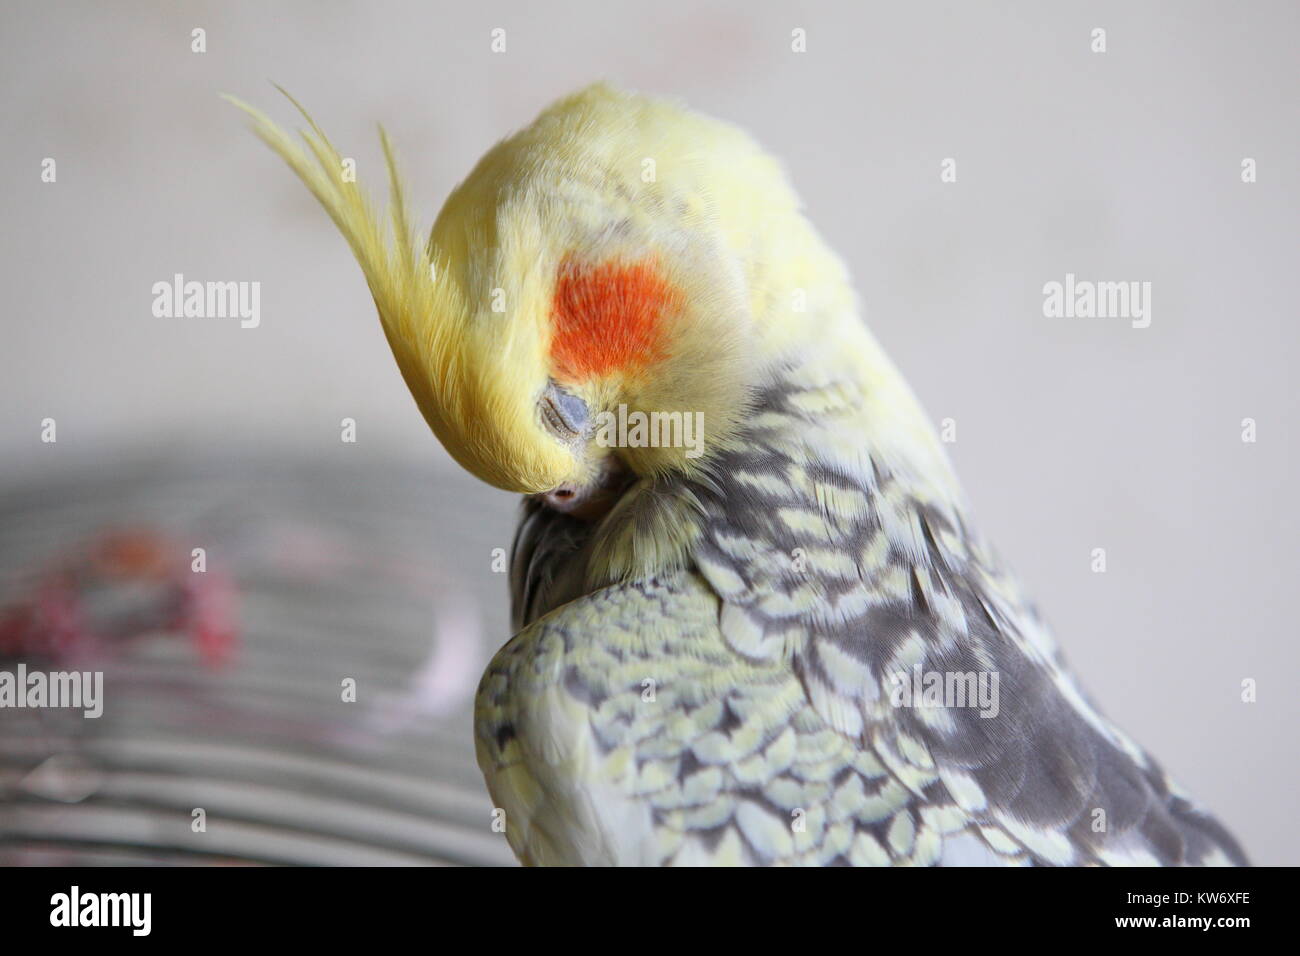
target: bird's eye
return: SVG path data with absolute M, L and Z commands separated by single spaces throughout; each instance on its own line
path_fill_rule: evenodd
M 589 418 L 587 406 L 583 400 L 551 382 L 544 391 L 539 404 L 542 420 L 558 437 L 565 441 L 572 441 L 582 436 L 586 431 Z

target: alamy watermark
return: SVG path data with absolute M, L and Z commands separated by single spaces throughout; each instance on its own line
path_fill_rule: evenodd
M 1044 296 L 1043 315 L 1049 318 L 1129 318 L 1133 328 L 1147 328 L 1151 323 L 1151 281 L 1103 281 L 1077 280 L 1074 273 L 1067 273 L 1064 282 L 1049 281 L 1041 288 Z
M 897 671 L 889 675 L 891 705 L 897 708 L 970 708 L 979 710 L 981 718 L 996 718 L 1000 710 L 999 697 L 1000 676 L 998 672 L 978 671 L 924 671 L 917 665 L 910 671 Z
M 257 328 L 260 324 L 260 281 L 212 281 L 206 282 L 186 281 L 183 274 L 176 273 L 171 282 L 160 281 L 153 284 L 151 291 L 154 296 L 151 313 L 157 318 L 239 318 L 241 328 Z
M 90 672 L 67 671 L 53 672 L 29 671 L 24 663 L 18 663 L 16 672 L 0 671 L 0 708 L 26 709 L 65 708 L 82 709 L 85 718 L 99 718 L 103 712 L 103 672 Z
M 675 447 L 685 448 L 685 458 L 699 458 L 703 453 L 704 427 L 704 412 L 646 412 L 635 410 L 629 412 L 626 404 L 620 404 L 615 411 L 600 412 L 595 417 L 595 440 L 598 446 L 618 448 Z
M 72 885 L 68 893 L 57 893 L 51 896 L 50 925 L 56 927 L 119 927 L 130 928 L 134 936 L 149 936 L 151 931 L 151 912 L 152 894 L 148 892 L 114 893 L 82 892 L 78 885 Z

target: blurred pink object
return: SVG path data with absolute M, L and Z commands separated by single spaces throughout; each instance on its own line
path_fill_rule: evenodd
M 187 635 L 205 664 L 215 668 L 230 660 L 238 646 L 235 584 L 222 569 L 192 570 L 190 551 L 148 529 L 108 531 L 83 551 L 68 556 L 37 576 L 31 596 L 0 613 L 0 656 L 41 659 L 64 664 L 114 656 L 139 639 L 162 632 L 179 632 Z

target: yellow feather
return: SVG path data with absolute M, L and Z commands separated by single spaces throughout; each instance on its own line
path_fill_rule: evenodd
M 780 166 L 741 130 L 667 102 L 597 84 L 556 102 L 527 127 L 494 146 L 446 200 L 424 249 L 416 246 L 391 142 L 380 133 L 390 180 L 389 229 L 385 230 L 358 184 L 342 180 L 342 156 L 306 112 L 305 148 L 261 112 L 233 99 L 253 119 L 256 132 L 286 161 L 331 216 L 361 265 L 400 370 L 431 428 L 456 460 L 481 479 L 505 489 L 533 493 L 591 480 L 611 453 L 644 478 L 684 471 L 706 479 L 712 457 L 736 438 L 771 367 L 822 350 L 826 375 L 863 383 L 867 402 L 881 426 L 880 443 L 899 442 L 900 457 L 942 460 L 942 451 L 905 385 L 860 322 L 845 268 L 807 222 Z M 544 428 L 537 405 L 553 374 L 551 308 L 559 266 L 570 255 L 592 262 L 653 259 L 682 305 L 667 320 L 666 347 L 653 365 L 572 384 L 592 413 L 626 408 L 647 413 L 703 414 L 704 456 L 694 459 L 678 447 L 574 447 Z M 611 567 L 644 569 L 682 552 L 689 534 L 664 528 L 608 559 Z M 636 528 L 638 509 L 627 507 L 624 518 Z
M 343 179 L 343 157 L 304 108 L 283 89 L 311 127 L 300 133 L 306 149 L 261 111 L 233 97 L 224 97 L 253 118 L 255 133 L 285 161 L 325 209 L 349 245 L 364 274 L 399 369 L 429 425 L 454 458 L 485 481 L 510 490 L 533 492 L 546 490 L 568 477 L 574 465 L 564 448 L 552 448 L 527 440 L 534 423 L 527 413 L 528 403 L 519 399 L 520 375 L 499 374 L 499 358 L 520 351 L 504 342 L 491 343 L 494 336 L 471 307 L 463 287 L 465 249 L 452 250 L 463 261 L 455 263 L 432 242 L 422 248 L 416 247 L 391 141 L 381 127 L 380 136 L 390 181 L 391 241 L 360 185 Z

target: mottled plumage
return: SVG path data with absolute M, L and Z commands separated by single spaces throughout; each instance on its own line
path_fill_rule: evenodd
M 583 593 L 580 573 L 600 528 L 529 505 L 513 562 L 518 635 L 498 654 L 480 686 L 477 725 L 479 760 L 511 825 L 507 832 L 520 858 L 533 863 L 953 865 L 1243 863 L 1231 836 L 1195 806 L 1141 749 L 1097 713 L 1070 678 L 1045 627 L 960 516 L 881 467 L 855 473 L 819 458 L 813 436 L 831 412 L 822 401 L 792 385 L 766 392 L 747 448 L 724 456 L 712 485 L 660 481 L 652 498 L 658 507 L 677 494 L 700 502 L 691 568 Z M 890 705 L 888 675 L 917 666 L 925 671 L 998 672 L 1003 686 L 998 716 L 984 719 L 975 708 L 917 709 Z M 1106 811 L 1106 830 L 1094 831 L 1097 808 Z M 804 571 L 795 571 L 794 549 L 804 550 Z
M 741 132 L 668 103 L 595 86 L 556 104 L 528 128 L 495 146 L 446 203 L 424 253 L 412 252 L 400 190 L 394 185 L 394 253 L 384 243 L 367 205 L 332 170 L 339 156 L 318 131 L 308 135 L 317 165 L 260 113 L 258 131 L 310 184 L 357 250 L 402 371 L 430 425 L 460 462 L 484 480 L 529 494 L 511 562 L 516 634 L 494 658 L 479 689 L 475 731 L 480 764 L 517 856 L 535 864 L 1197 864 L 1245 862 L 1233 839 L 1185 796 L 1141 749 L 1103 718 L 1070 677 L 1044 624 L 977 533 L 933 427 L 862 321 L 845 269 L 807 222 L 779 167 Z M 695 458 L 679 447 L 601 445 L 592 422 L 615 408 L 704 415 L 704 455 Z M 913 674 L 995 693 L 929 707 L 898 698 L 900 679 Z

